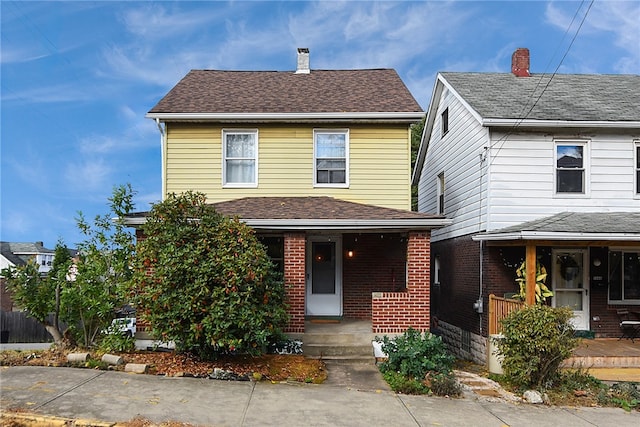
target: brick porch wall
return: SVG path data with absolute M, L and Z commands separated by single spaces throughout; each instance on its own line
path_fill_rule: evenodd
M 364 319 L 369 320 L 372 316 L 372 300 L 371 296 L 373 292 L 393 292 L 404 291 L 406 284 L 406 259 L 407 237 L 401 234 L 347 234 L 343 235 L 343 315 L 347 318 Z M 351 258 L 344 256 L 347 250 L 353 250 L 355 255 Z
M 401 333 L 410 327 L 422 331 L 428 331 L 430 324 L 430 232 L 410 232 L 407 248 L 407 288 L 405 292 L 377 292 L 372 295 L 372 320 L 373 332 L 381 334 Z
M 288 311 L 290 316 L 289 323 L 285 328 L 284 332 L 303 333 L 305 328 L 305 255 L 306 239 L 304 233 L 288 233 L 284 235 L 284 278 L 286 290 L 286 302 L 289 307 Z

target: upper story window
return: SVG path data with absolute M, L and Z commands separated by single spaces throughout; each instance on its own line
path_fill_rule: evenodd
M 449 130 L 449 114 L 448 107 L 442 112 L 441 117 L 441 136 L 443 136 L 447 134 Z
M 609 252 L 609 302 L 613 303 L 617 302 L 622 303 L 640 303 L 640 250 L 636 249 L 627 249 L 623 250 L 613 250 Z
M 445 211 L 445 180 L 444 171 L 438 175 L 437 180 L 437 211 L 439 215 L 444 215 Z
M 640 141 L 636 142 L 635 143 L 635 179 L 636 183 L 635 188 L 635 193 L 636 195 L 640 195 Z
M 257 172 L 258 134 L 257 130 L 225 130 L 223 133 L 223 185 L 230 187 L 253 187 L 257 186 Z
M 556 193 L 567 194 L 586 194 L 586 162 L 587 146 L 586 142 L 564 142 L 560 143 L 556 143 L 555 164 L 556 174 Z
M 349 134 L 348 130 L 314 130 L 314 167 L 315 171 L 314 185 L 318 186 L 333 187 L 348 187 L 348 163 L 349 141 Z

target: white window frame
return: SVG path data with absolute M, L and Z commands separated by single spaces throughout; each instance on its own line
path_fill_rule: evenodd
M 554 197 L 561 198 L 581 198 L 588 197 L 590 192 L 590 153 L 588 140 L 555 140 L 553 147 L 553 191 Z M 582 152 L 583 156 L 582 174 L 583 182 L 583 192 L 558 192 L 558 170 L 575 170 L 573 169 L 560 169 L 557 167 L 558 155 L 558 146 L 578 146 L 583 148 Z
M 634 186 L 633 190 L 634 198 L 640 198 L 640 140 L 635 140 L 633 145 L 634 155 L 634 162 L 633 166 L 634 176 Z
M 445 175 L 444 171 L 437 175 L 436 180 L 436 213 L 439 215 L 445 215 L 446 197 L 445 193 L 446 189 Z
M 223 188 L 256 188 L 258 185 L 258 170 L 259 146 L 258 129 L 222 129 L 222 176 Z M 251 158 L 242 158 L 245 160 L 254 160 L 254 172 L 252 181 L 248 182 L 234 183 L 227 183 L 227 160 L 229 160 L 227 156 L 227 145 L 226 141 L 227 135 L 234 135 L 236 134 L 253 134 L 255 141 L 255 150 L 254 148 L 255 157 Z M 231 158 L 236 160 L 240 158 Z
M 448 134 L 450 129 L 449 112 L 449 108 L 447 107 L 442 111 L 441 116 L 441 138 Z
M 314 129 L 313 142 L 313 186 L 319 188 L 349 188 L 349 162 L 350 164 L 349 156 L 350 134 L 349 129 Z M 344 134 L 345 138 L 345 183 L 318 183 L 317 178 L 317 166 L 318 162 L 317 151 L 317 136 L 324 134 Z

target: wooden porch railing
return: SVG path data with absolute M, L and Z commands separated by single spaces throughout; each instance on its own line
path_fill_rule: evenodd
M 502 333 L 502 325 L 500 321 L 513 311 L 516 311 L 527 306 L 524 302 L 517 300 L 498 297 L 490 293 L 489 298 L 489 334 L 492 335 Z

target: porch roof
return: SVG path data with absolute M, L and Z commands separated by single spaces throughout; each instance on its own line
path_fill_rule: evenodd
M 640 241 L 640 212 L 590 212 L 586 213 L 572 212 L 563 212 L 554 215 L 508 227 L 478 234 L 472 237 L 475 241 L 498 241 L 531 240 L 586 241 Z
M 430 230 L 451 224 L 451 220 L 441 216 L 405 210 L 388 208 L 342 200 L 331 197 L 323 196 L 319 197 L 249 197 L 213 203 L 212 206 L 220 213 L 230 216 L 237 216 L 258 231 L 295 230 L 338 231 L 387 231 L 402 232 L 412 230 Z M 126 217 L 126 223 L 133 226 L 143 224 L 149 212 L 141 212 Z

